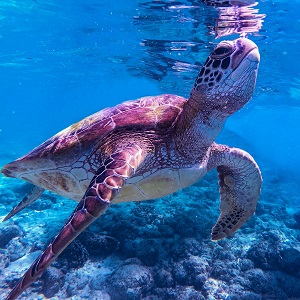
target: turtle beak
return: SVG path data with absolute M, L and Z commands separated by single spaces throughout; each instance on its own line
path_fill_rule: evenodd
M 260 61 L 260 56 L 257 45 L 252 41 L 246 38 L 239 38 L 234 41 L 235 43 L 236 49 L 232 56 L 232 69 L 234 70 L 239 67 L 240 63 L 246 59 L 250 61 L 254 64 L 258 65 Z

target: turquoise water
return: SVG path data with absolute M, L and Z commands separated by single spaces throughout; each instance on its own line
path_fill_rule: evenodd
M 261 60 L 256 89 L 252 101 L 229 119 L 217 141 L 246 150 L 254 157 L 261 169 L 264 180 L 257 213 L 233 238 L 217 243 L 209 242 L 210 231 L 218 215 L 218 196 L 217 173 L 213 172 L 192 187 L 160 200 L 137 204 L 131 203 L 114 207 L 84 234 L 77 249 L 57 261 L 51 272 L 61 272 L 56 278 L 52 273 L 36 283 L 23 294 L 23 299 L 126 299 L 300 299 L 300 218 L 299 208 L 300 174 L 300 138 L 299 131 L 300 109 L 300 58 L 299 54 L 300 32 L 300 1 L 263 0 L 245 10 L 262 22 L 260 30 L 243 28 L 260 49 Z M 23 155 L 48 138 L 69 125 L 103 108 L 143 96 L 170 93 L 188 97 L 198 72 L 212 49 L 222 40 L 237 38 L 241 32 L 220 36 L 216 23 L 222 12 L 222 8 L 208 5 L 198 1 L 24 1 L 0 1 L 0 158 L 1 166 Z M 17 229 L 18 233 L 7 243 L 0 244 L 0 298 L 2 299 L 40 251 L 59 230 L 75 206 L 74 202 L 49 192 L 13 219 L 0 225 L 2 240 L 6 227 Z M 0 216 L 4 217 L 21 199 L 28 188 L 20 181 L 0 176 Z M 95 251 L 93 247 L 100 248 L 104 239 L 112 251 Z M 98 246 L 86 241 L 91 234 L 97 234 Z M 83 263 L 72 267 L 73 260 Z M 128 275 L 129 283 L 122 276 L 122 272 Z M 54 292 L 47 284 L 58 287 Z M 115 283 L 125 281 L 123 288 Z M 264 255 L 260 249 L 270 249 Z

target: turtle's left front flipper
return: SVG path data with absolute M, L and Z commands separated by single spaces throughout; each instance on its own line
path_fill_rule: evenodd
M 84 196 L 59 233 L 40 256 L 35 261 L 19 281 L 8 296 L 7 300 L 16 299 L 31 283 L 35 281 L 71 242 L 87 227 L 97 218 L 103 214 L 109 207 L 112 200 L 117 194 L 126 181 L 136 170 L 143 161 L 145 156 L 145 151 L 138 146 L 132 146 L 115 153 L 106 159 L 103 165 L 98 170 L 91 182 Z
M 252 157 L 246 152 L 242 150 L 221 145 L 213 144 L 210 158 L 208 166 L 209 170 L 216 166 L 219 174 L 219 181 L 221 202 L 220 205 L 221 214 L 217 222 L 212 231 L 212 240 L 218 240 L 228 236 L 239 228 L 254 214 L 261 189 L 262 179 L 260 171 L 258 166 Z

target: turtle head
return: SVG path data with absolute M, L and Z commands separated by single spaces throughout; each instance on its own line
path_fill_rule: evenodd
M 257 47 L 255 43 L 246 38 L 239 38 L 233 41 L 223 41 L 218 44 L 207 59 L 197 78 L 189 99 L 194 100 L 207 110 L 216 109 L 225 114 L 231 114 L 243 107 L 250 99 L 254 91 L 259 63 L 260 57 Z

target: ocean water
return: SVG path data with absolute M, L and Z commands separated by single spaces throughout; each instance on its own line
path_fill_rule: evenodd
M 18 299 L 156 299 L 300 299 L 300 151 L 300 58 L 299 54 L 300 32 L 300 1 L 275 0 L 235 1 L 232 6 L 211 1 L 121 1 L 49 1 L 45 0 L 33 1 L 0 1 L 0 166 L 13 161 L 69 125 L 101 109 L 144 96 L 172 93 L 188 97 L 198 72 L 212 49 L 222 40 L 231 40 L 245 34 L 259 46 L 261 61 L 254 97 L 245 107 L 230 117 L 216 141 L 247 150 L 254 158 L 262 170 L 263 186 L 256 213 L 234 236 L 216 243 L 210 241 L 210 232 L 219 214 L 219 201 L 217 171 L 212 171 L 195 185 L 161 199 L 138 203 L 126 203 L 113 206 L 64 251 L 43 276 L 28 288 Z M 0 299 L 4 299 L 19 278 L 57 233 L 75 207 L 77 203 L 47 191 L 42 197 L 10 220 L 0 224 Z M 0 176 L 0 218 L 4 217 L 25 195 L 30 187 L 20 180 Z

